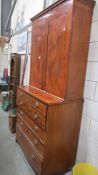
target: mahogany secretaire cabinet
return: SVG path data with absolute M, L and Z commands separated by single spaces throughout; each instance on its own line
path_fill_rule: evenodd
M 30 82 L 29 86 L 25 87 L 22 86 L 18 87 L 17 100 L 17 118 L 16 139 L 20 144 L 29 162 L 35 171 L 39 175 L 53 175 L 62 174 L 72 168 L 75 162 L 76 157 L 79 133 L 82 112 L 83 102 L 83 90 L 85 77 L 87 58 L 89 42 L 91 23 L 94 4 L 95 4 L 93 0 L 60 0 L 32 18 L 32 46 L 31 59 L 30 78 Z

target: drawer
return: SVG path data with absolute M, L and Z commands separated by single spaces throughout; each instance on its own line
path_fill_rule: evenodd
M 37 112 L 38 111 L 45 116 L 46 116 L 47 108 L 48 107 L 37 99 L 18 89 L 17 94 L 17 105 L 19 105 L 26 113 L 29 109 L 30 112 L 33 112 L 34 108 Z
M 39 140 L 29 129 L 28 127 L 27 129 L 27 127 L 18 115 L 17 119 L 17 123 L 20 127 L 22 130 L 24 134 L 25 132 L 25 134 L 29 139 L 32 144 L 38 152 L 40 154 L 41 158 L 43 158 L 44 152 L 44 147 Z
M 34 109 L 31 110 L 33 111 L 28 110 L 27 113 L 35 123 L 39 125 L 42 129 L 46 129 L 46 117 L 45 117 L 40 113 L 38 112 Z M 18 107 L 18 113 L 23 116 L 24 114 L 24 112 L 20 109 Z
M 46 136 L 46 132 L 39 127 L 26 113 L 23 113 L 23 115 L 17 114 L 17 116 L 18 116 L 22 119 L 25 124 L 33 133 L 40 141 L 42 144 L 45 144 Z
M 37 174 L 41 174 L 41 166 L 42 162 L 36 151 L 34 149 L 29 141 L 29 140 L 26 135 L 22 132 L 21 128 L 17 125 L 16 132 L 16 139 L 20 144 L 29 162 L 32 167 L 33 167 Z

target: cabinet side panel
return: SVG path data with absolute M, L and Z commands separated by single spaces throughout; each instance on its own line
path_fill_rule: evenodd
M 73 24 L 72 36 L 71 47 L 70 58 L 69 75 L 68 82 L 67 97 L 64 98 L 73 99 L 81 99 L 83 96 L 84 85 L 85 79 L 86 69 L 88 52 L 90 33 L 91 23 L 92 17 L 92 13 L 93 9 L 90 7 L 84 4 L 77 2 L 74 7 Z
M 47 121 L 47 136 L 45 150 L 45 155 L 42 172 L 43 175 L 57 174 L 65 172 L 73 166 L 75 162 L 77 149 L 79 133 L 81 118 L 82 109 L 83 103 L 82 101 L 78 101 L 78 102 L 69 103 L 53 106 L 52 106 L 48 108 Z

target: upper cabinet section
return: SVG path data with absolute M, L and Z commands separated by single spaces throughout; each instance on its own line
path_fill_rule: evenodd
M 39 14 L 32 18 L 32 47 L 31 62 L 30 85 L 40 89 L 48 93 L 66 100 L 79 99 L 83 99 L 83 92 L 85 76 L 87 59 L 88 51 L 88 45 L 90 36 L 90 32 L 92 16 L 94 1 L 92 0 L 69 0 L 67 1 L 61 0 L 49 7 Z

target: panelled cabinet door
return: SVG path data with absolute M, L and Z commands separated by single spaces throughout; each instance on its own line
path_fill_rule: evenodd
M 48 27 L 49 25 L 48 32 L 48 42 L 47 59 L 46 72 L 45 89 L 47 92 L 62 98 L 64 98 L 65 93 L 67 85 L 67 81 L 68 63 L 68 59 L 69 47 L 70 39 L 69 41 L 70 35 L 70 17 L 68 20 L 67 14 L 65 15 L 64 13 L 64 15 L 57 17 L 57 18 L 50 21 L 49 22 Z
M 43 76 L 43 69 L 45 57 L 45 23 L 42 21 L 36 21 L 36 23 L 33 22 L 32 27 L 32 44 L 31 59 L 31 66 L 30 68 L 31 70 L 30 73 L 31 71 L 30 76 L 30 84 L 41 89 L 42 88 Z

